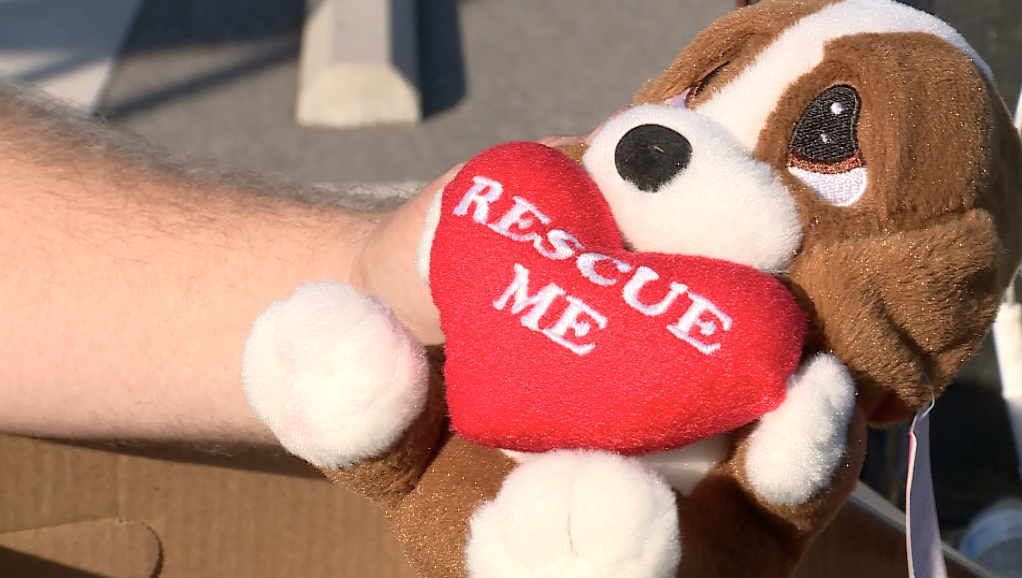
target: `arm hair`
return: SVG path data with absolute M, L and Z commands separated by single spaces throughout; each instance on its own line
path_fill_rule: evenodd
M 74 112 L 13 82 L 0 82 L 0 332 L 0 431 L 24 435 L 81 439 L 113 439 L 218 443 L 272 443 L 272 437 L 250 412 L 240 389 L 240 352 L 254 317 L 274 299 L 286 297 L 300 282 L 320 278 L 351 280 L 353 260 L 367 234 L 379 223 L 393 203 L 380 205 L 358 189 L 342 191 L 299 185 L 277 178 L 223 169 L 173 157 L 145 140 Z

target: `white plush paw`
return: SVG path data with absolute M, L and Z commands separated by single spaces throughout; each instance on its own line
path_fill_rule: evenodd
M 317 466 L 332 468 L 343 467 L 380 454 L 396 442 L 425 407 L 429 376 L 422 348 L 385 306 L 347 285 L 325 282 L 303 284 L 286 300 L 274 302 L 257 318 L 245 345 L 242 363 L 243 386 L 251 408 L 279 439 L 284 448 Z
M 755 491 L 771 503 L 790 506 L 803 503 L 828 485 L 846 447 L 847 429 L 855 406 L 855 386 L 845 366 L 833 356 L 822 354 L 807 360 L 789 380 L 786 399 L 779 408 L 761 418 L 750 438 L 745 466 L 749 480 Z
M 466 549 L 466 564 L 470 577 L 477 578 L 547 577 L 554 578 L 635 578 L 674 577 L 680 558 L 680 546 L 677 511 L 673 492 L 657 475 L 632 460 L 614 454 L 578 451 L 558 451 L 537 456 L 517 467 L 505 481 L 497 497 L 480 508 L 472 518 L 470 535 Z

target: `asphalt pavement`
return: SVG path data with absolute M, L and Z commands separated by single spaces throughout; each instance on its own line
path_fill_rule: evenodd
M 587 132 L 628 101 L 641 82 L 659 72 L 700 29 L 735 6 L 732 0 L 426 0 L 419 2 L 420 69 L 426 118 L 420 125 L 341 130 L 301 128 L 293 122 L 304 0 L 146 0 L 123 50 L 101 104 L 101 113 L 113 123 L 137 132 L 178 153 L 213 159 L 226 165 L 277 173 L 306 182 L 384 182 L 429 180 L 487 146 L 510 140 Z M 935 410 L 933 434 L 934 462 L 939 515 L 947 535 L 953 537 L 978 510 L 1002 495 L 1022 496 L 991 350 L 988 346 L 964 371 Z M 932 11 L 960 30 L 992 67 L 1005 100 L 1014 104 L 1022 81 L 1022 3 L 1018 0 L 931 0 Z

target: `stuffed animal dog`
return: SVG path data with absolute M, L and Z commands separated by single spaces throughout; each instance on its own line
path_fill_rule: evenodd
M 570 209 L 554 214 L 514 172 L 491 175 L 501 148 L 469 163 L 434 206 L 419 261 L 444 317 L 466 302 L 444 284 L 451 275 L 474 282 L 472 269 L 451 268 L 454 222 L 533 258 L 564 263 L 580 292 L 611 288 L 622 304 L 611 317 L 596 297 L 527 284 L 536 266 L 520 263 L 488 299 L 489 315 L 506 317 L 512 330 L 581 358 L 606 349 L 597 340 L 627 313 L 653 318 L 678 313 L 661 324 L 693 358 L 728 355 L 748 315 L 726 300 L 731 293 L 701 288 L 722 269 L 689 279 L 695 260 L 673 269 L 654 255 L 684 255 L 778 280 L 809 319 L 807 328 L 785 312 L 787 337 L 769 359 L 795 349 L 793 361 L 755 367 L 784 390 L 753 390 L 765 403 L 738 419 L 724 406 L 626 422 L 621 405 L 650 392 L 617 397 L 613 411 L 598 413 L 605 395 L 574 396 L 588 433 L 575 437 L 571 405 L 517 403 L 514 416 L 484 409 L 501 387 L 459 398 L 463 382 L 481 374 L 501 380 L 500 355 L 482 355 L 459 337 L 463 325 L 446 321 L 451 432 L 441 375 L 428 372 L 421 349 L 380 304 L 343 285 L 323 283 L 301 287 L 290 300 L 273 304 L 257 321 L 246 347 L 243 378 L 252 407 L 289 450 L 321 467 L 329 478 L 381 504 L 415 569 L 424 576 L 787 576 L 852 490 L 863 458 L 865 425 L 903 419 L 935 399 L 978 346 L 1022 257 L 1022 230 L 1017 223 L 1022 189 L 1022 148 L 984 62 L 953 30 L 935 18 L 889 0 L 766 0 L 727 15 L 698 36 L 664 73 L 639 90 L 632 107 L 606 122 L 579 159 L 616 231 L 622 253 L 581 234 Z M 570 164 L 528 146 L 514 152 L 543 171 L 571 173 Z M 719 383 L 734 383 L 759 346 L 742 350 Z M 641 292 L 643 267 L 662 278 L 660 303 Z M 595 434 L 618 420 L 630 432 L 604 447 Z M 568 410 L 517 429 L 503 427 L 519 415 L 541 418 L 557 407 Z M 707 423 L 696 432 L 679 433 L 677 415 Z M 606 396 L 631 385 L 602 372 Z M 753 303 L 776 286 L 756 281 L 745 299 Z M 565 299 L 564 313 L 541 319 L 555 299 Z M 529 375 L 527 368 L 500 387 L 512 386 Z M 788 311 L 780 296 L 770 311 Z

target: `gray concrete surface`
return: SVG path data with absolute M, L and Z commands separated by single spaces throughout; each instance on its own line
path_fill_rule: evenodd
M 532 139 L 546 134 L 586 132 L 626 102 L 641 82 L 661 70 L 697 31 L 735 5 L 732 0 L 420 0 L 420 68 L 425 119 L 419 126 L 344 130 L 301 129 L 293 121 L 304 0 L 146 0 L 100 108 L 114 124 L 132 129 L 177 152 L 215 159 L 224 164 L 278 173 L 309 182 L 428 180 L 487 146 L 512 139 Z M 947 535 L 953 537 L 979 509 L 1005 494 L 1022 495 L 1003 408 L 999 403 L 996 369 L 989 346 L 968 366 L 935 410 L 933 430 L 934 465 L 939 515 Z M 933 11 L 959 29 L 990 64 L 1009 103 L 1017 99 L 1022 76 L 1022 0 L 927 0 Z
M 640 83 L 661 70 L 697 31 L 732 6 L 725 0 L 640 1 L 624 4 L 617 0 L 464 0 L 431 0 L 420 3 L 420 60 L 425 121 L 419 126 L 331 131 L 296 127 L 292 119 L 302 10 L 301 0 L 149 0 L 143 8 L 102 108 L 114 121 L 153 138 L 178 151 L 214 157 L 230 164 L 276 171 L 308 181 L 337 181 L 430 179 L 489 145 L 509 140 L 536 138 L 547 134 L 586 132 L 626 102 Z
M 143 0 L 0 0 L 0 73 L 33 82 L 51 94 L 86 112 L 92 112 L 98 104 L 122 44 Z
M 587 131 L 626 102 L 639 83 L 661 70 L 697 31 L 735 5 L 731 0 L 642 0 L 624 3 L 617 0 L 429 0 L 419 2 L 420 63 L 425 121 L 416 127 L 390 127 L 339 131 L 299 128 L 293 123 L 298 51 L 304 9 L 302 0 L 146 0 L 103 103 L 103 112 L 116 122 L 165 144 L 175 151 L 216 158 L 233 165 L 278 172 L 308 181 L 427 180 L 489 145 L 508 140 Z M 1022 70 L 1022 3 L 1017 0 L 934 0 L 934 11 L 957 27 L 990 63 L 1007 99 L 1016 99 Z

